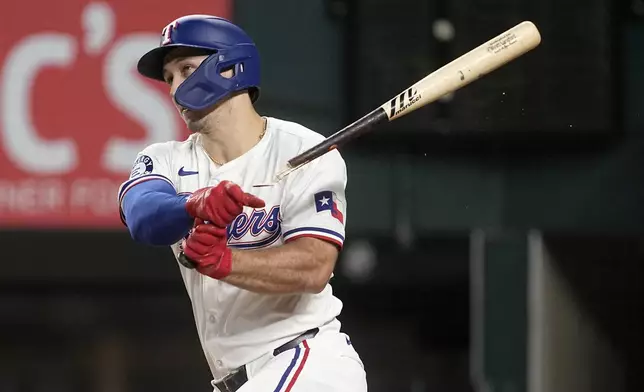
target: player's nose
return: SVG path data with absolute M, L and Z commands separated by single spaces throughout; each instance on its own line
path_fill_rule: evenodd
M 169 94 L 172 102 L 177 109 L 180 110 L 182 110 L 181 109 L 180 105 L 176 102 L 175 97 L 176 87 L 172 86 L 171 86 Z
M 169 93 L 171 97 L 171 98 L 175 99 L 174 98 L 176 91 L 183 81 L 183 79 L 178 77 L 175 77 L 172 81 L 171 86 L 170 84 L 170 89 Z

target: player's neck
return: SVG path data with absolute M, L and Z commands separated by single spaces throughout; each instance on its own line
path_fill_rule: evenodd
M 203 147 L 211 158 L 215 163 L 224 164 L 241 156 L 247 152 L 257 144 L 264 130 L 265 125 L 265 121 L 254 109 L 252 105 L 244 104 L 242 97 L 234 97 L 219 109 L 209 125 L 209 131 L 202 134 L 201 137 Z

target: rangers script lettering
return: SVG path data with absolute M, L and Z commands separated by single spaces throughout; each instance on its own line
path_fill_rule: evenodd
M 238 248 L 248 248 L 268 246 L 276 241 L 281 234 L 280 207 L 274 205 L 268 212 L 264 209 L 255 209 L 248 214 L 244 212 L 238 216 L 227 228 L 228 244 Z

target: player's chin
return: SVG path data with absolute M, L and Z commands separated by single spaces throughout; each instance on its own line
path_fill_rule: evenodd
M 191 132 L 195 133 L 202 132 L 204 128 L 203 121 L 196 121 L 184 119 L 184 121 L 187 127 Z
M 186 123 L 186 127 L 192 132 L 197 133 L 205 133 L 208 127 L 206 125 L 207 122 L 205 118 L 201 118 L 197 120 L 189 119 L 185 118 L 182 120 Z
M 182 118 L 188 129 L 194 132 L 198 132 L 203 128 L 206 121 L 205 120 L 204 116 L 198 115 L 198 113 L 192 112 L 187 112 L 182 115 Z

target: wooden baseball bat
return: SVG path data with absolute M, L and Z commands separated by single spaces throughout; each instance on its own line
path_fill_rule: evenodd
M 455 91 L 463 87 L 519 57 L 538 46 L 541 41 L 541 36 L 536 26 L 531 21 L 524 21 L 463 55 L 428 75 L 361 118 L 327 138 L 323 141 L 289 160 L 286 168 L 278 173 L 271 184 L 258 184 L 253 187 L 262 187 L 271 186 L 278 182 L 297 169 L 348 142 L 372 130 L 376 125 L 399 118 L 435 101 L 447 94 Z

